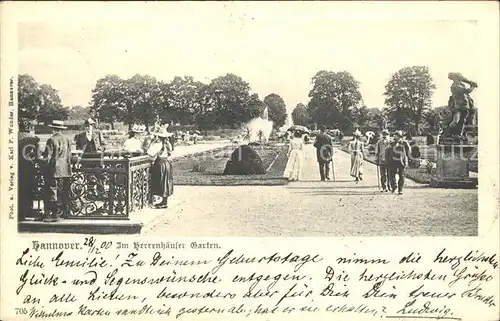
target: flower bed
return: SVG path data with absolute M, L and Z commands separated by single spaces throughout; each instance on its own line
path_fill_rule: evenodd
M 255 185 L 284 185 L 288 181 L 282 177 L 287 160 L 286 150 L 287 146 L 272 145 L 262 145 L 253 147 L 262 160 L 264 165 L 267 170 L 265 174 L 255 175 L 223 175 L 225 166 L 231 154 L 237 146 L 229 146 L 206 152 L 177 158 L 173 160 L 174 176 L 174 185 L 195 185 L 218 186 Z

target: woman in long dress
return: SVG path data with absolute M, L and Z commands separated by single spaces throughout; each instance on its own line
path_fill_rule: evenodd
M 350 175 L 355 178 L 355 181 L 358 182 L 362 180 L 363 172 L 364 148 L 364 142 L 360 141 L 361 133 L 358 129 L 353 134 L 354 138 L 349 145 L 349 151 L 351 155 L 351 164 Z
M 167 208 L 168 197 L 172 195 L 174 187 L 173 184 L 173 171 L 172 164 L 169 159 L 172 151 L 172 147 L 168 139 L 171 135 L 165 129 L 155 134 L 160 139 L 151 144 L 147 152 L 150 156 L 155 157 L 155 160 L 151 170 L 152 179 L 151 184 L 152 194 L 161 197 L 162 201 L 154 206 L 157 208 Z
M 284 176 L 291 181 L 297 181 L 300 179 L 303 161 L 303 155 L 304 143 L 300 133 L 298 131 L 294 133 L 294 137 L 290 140 L 288 152 L 288 161 L 285 169 Z

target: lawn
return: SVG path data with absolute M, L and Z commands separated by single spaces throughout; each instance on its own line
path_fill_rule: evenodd
M 254 147 L 255 151 L 259 154 L 267 170 L 265 174 L 257 175 L 223 175 L 224 168 L 232 152 L 236 149 L 237 145 L 233 145 L 203 153 L 188 155 L 173 160 L 174 176 L 174 185 L 181 185 L 227 186 L 250 185 L 283 185 L 287 184 L 287 180 L 282 177 L 287 160 L 287 145 L 269 144 Z

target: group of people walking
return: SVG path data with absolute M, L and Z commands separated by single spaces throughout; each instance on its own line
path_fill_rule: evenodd
M 40 138 L 33 134 L 33 125 L 29 122 L 22 122 L 19 126 L 18 151 L 19 174 L 18 179 L 18 213 L 20 222 L 33 214 L 33 203 L 35 196 L 37 164 L 43 177 L 43 206 L 44 212 L 39 215 L 35 215 L 35 219 L 51 222 L 57 221 L 68 213 L 71 193 L 70 180 L 73 174 L 71 144 L 70 138 L 63 133 L 67 128 L 62 120 L 53 120 L 48 127 L 52 129 L 52 136 L 47 140 L 44 151 L 40 150 Z M 148 155 L 152 158 L 151 177 L 151 184 L 152 194 L 163 198 L 159 203 L 155 204 L 156 208 L 167 208 L 168 197 L 173 194 L 173 176 L 172 165 L 169 158 L 173 150 L 173 145 L 170 140 L 173 135 L 164 127 L 148 135 L 144 135 L 145 131 L 141 126 L 134 125 L 129 133 L 129 137 L 122 146 L 121 150 L 128 153 L 136 153 L 144 155 Z M 75 147 L 82 159 L 89 158 L 101 157 L 106 148 L 106 143 L 101 132 L 95 129 L 95 123 L 91 118 L 84 122 L 85 130 L 74 137 Z M 98 166 L 81 161 L 82 168 Z M 104 188 L 97 186 L 97 192 L 104 193 Z
M 377 180 L 379 180 L 381 187 L 381 192 L 398 192 L 398 195 L 402 195 L 405 182 L 405 171 L 411 157 L 411 149 L 401 130 L 394 131 L 392 139 L 388 130 L 384 128 L 381 132 L 381 137 L 376 144 L 375 149 L 375 162 L 377 166 Z M 330 181 L 330 171 L 334 176 L 333 167 L 333 140 L 326 132 L 325 126 L 320 126 L 320 132 L 316 137 L 314 144 L 316 151 L 316 157 L 319 168 L 320 181 Z M 300 132 L 295 132 L 294 136 L 290 141 L 288 151 L 288 162 L 286 166 L 284 176 L 291 181 L 295 181 L 300 180 L 304 161 L 304 142 Z M 350 174 L 356 183 L 363 180 L 363 168 L 365 157 L 366 144 L 362 139 L 362 133 L 357 129 L 353 134 L 353 138 L 348 145 L 348 151 L 351 155 Z M 398 180 L 395 179 L 397 174 Z

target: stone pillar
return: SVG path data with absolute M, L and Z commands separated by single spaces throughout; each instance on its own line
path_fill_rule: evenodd
M 448 144 L 444 145 L 440 144 L 435 146 L 437 147 L 436 171 L 431 181 L 431 186 L 446 187 L 475 187 L 477 183 L 476 179 L 470 177 L 469 172 L 469 163 L 471 158 L 477 157 L 477 145 L 470 145 Z

